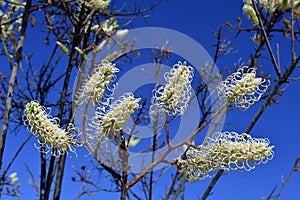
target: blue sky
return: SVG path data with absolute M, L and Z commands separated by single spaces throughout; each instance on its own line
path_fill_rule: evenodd
M 300 128 L 299 117 L 300 109 L 299 102 L 300 96 L 299 89 L 300 85 L 299 81 L 294 81 L 289 85 L 284 94 L 280 99 L 278 104 L 274 104 L 268 108 L 250 133 L 256 137 L 266 137 L 270 139 L 272 145 L 275 145 L 275 157 L 265 165 L 261 165 L 251 172 L 231 172 L 223 176 L 219 181 L 213 191 L 212 196 L 208 199 L 217 200 L 248 200 L 259 199 L 262 197 L 267 197 L 275 185 L 280 186 L 282 177 L 286 177 L 294 163 L 295 158 L 300 156 L 299 147 L 300 136 L 299 132 Z M 151 17 L 146 20 L 140 20 L 133 25 L 139 27 L 147 26 L 162 27 L 176 30 L 189 36 L 204 46 L 208 46 L 216 42 L 210 31 L 217 31 L 218 27 L 228 21 L 235 25 L 237 16 L 241 16 L 245 25 L 251 26 L 251 24 L 242 13 L 242 0 L 236 0 L 226 1 L 171 0 L 164 2 L 151 13 Z M 20 180 L 23 184 L 21 190 L 24 197 L 19 199 L 34 199 L 34 189 L 28 185 L 29 177 L 28 172 L 24 172 L 24 163 L 27 163 L 32 171 L 39 171 L 39 163 L 38 159 L 30 159 L 33 157 L 39 158 L 39 154 L 33 146 L 34 140 L 32 139 L 22 152 L 22 156 L 18 158 L 11 171 L 18 171 Z M 79 191 L 79 184 L 75 184 L 71 182 L 71 176 L 75 175 L 71 168 L 72 165 L 79 167 L 88 160 L 92 158 L 84 147 L 77 150 L 78 154 L 78 158 L 72 158 L 67 161 L 66 171 L 62 195 L 62 199 L 74 199 Z M 237 47 L 237 51 L 231 53 L 217 63 L 219 68 L 227 67 L 232 68 L 233 64 L 240 59 L 244 61 L 249 58 L 249 53 L 253 52 L 254 45 L 250 38 L 252 34 L 246 34 L 242 33 L 241 38 L 234 42 Z M 224 130 L 236 131 L 241 133 L 245 130 L 259 108 L 260 102 L 246 112 L 236 111 L 229 113 L 226 117 L 226 121 L 229 125 L 224 126 Z M 300 175 L 295 173 L 281 196 L 281 200 L 290 199 L 296 199 L 300 194 L 299 186 L 300 184 Z M 186 199 L 196 199 L 201 196 L 211 180 L 209 179 L 195 183 L 187 184 L 186 193 Z M 20 144 L 29 133 L 22 129 L 22 133 L 17 136 L 9 135 L 8 140 L 5 159 L 9 161 L 9 158 L 16 149 L 15 144 Z M 154 188 L 156 197 L 165 194 L 165 185 L 170 185 L 170 181 L 167 176 L 162 179 L 158 187 Z M 119 194 L 99 193 L 95 196 L 82 198 L 85 199 L 97 199 L 106 197 L 111 199 L 118 198 Z M 32 44 L 31 40 L 38 36 L 34 34 L 29 33 L 26 43 L 28 45 Z M 263 64 L 266 72 L 274 69 L 271 67 L 267 66 L 268 62 L 262 59 L 261 63 Z M 285 45 L 281 46 L 282 52 L 282 65 L 284 65 L 285 58 Z M 209 54 L 213 55 L 215 49 L 208 49 Z M 282 40 L 278 40 L 279 45 L 287 41 Z M 40 60 L 35 63 L 41 63 L 46 62 Z M 71 153 L 68 157 L 74 157 Z M 45 38 L 40 38 L 41 42 Z M 295 73 L 299 75 L 299 70 Z M 11 199 L 5 197 L 2 199 Z

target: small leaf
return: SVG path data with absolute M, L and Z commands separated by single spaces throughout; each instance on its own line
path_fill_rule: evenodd
M 33 17 L 31 17 L 31 27 L 34 27 L 35 25 L 36 19 Z

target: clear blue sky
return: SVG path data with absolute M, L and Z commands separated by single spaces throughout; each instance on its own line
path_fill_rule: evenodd
M 215 200 L 252 200 L 267 197 L 275 185 L 280 186 L 282 176 L 286 177 L 294 163 L 295 158 L 300 156 L 299 146 L 300 138 L 299 132 L 300 128 L 299 118 L 300 108 L 299 103 L 300 95 L 299 91 L 300 83 L 296 81 L 290 84 L 288 88 L 280 99 L 278 105 L 274 104 L 268 108 L 250 133 L 256 137 L 268 137 L 273 145 L 275 145 L 275 157 L 265 165 L 261 165 L 251 172 L 232 172 L 222 177 L 217 184 L 210 199 Z M 241 16 L 245 24 L 251 25 L 242 13 L 242 0 L 219 1 L 179 0 L 170 0 L 165 2 L 151 12 L 151 16 L 147 21 L 141 20 L 133 24 L 138 27 L 149 26 L 162 27 L 176 30 L 189 36 L 204 46 L 208 46 L 216 42 L 211 33 L 212 30 L 217 30 L 219 26 L 228 21 L 236 24 L 236 17 Z M 27 172 L 24 172 L 24 163 L 27 163 L 32 171 L 39 171 L 39 163 L 38 159 L 31 159 L 35 157 L 38 158 L 39 154 L 33 146 L 34 139 L 25 147 L 21 157 L 18 158 L 10 172 L 18 171 L 20 180 L 24 184 L 21 188 L 23 197 L 19 199 L 34 199 L 35 191 L 28 184 L 30 178 Z M 74 199 L 79 191 L 80 184 L 75 184 L 71 182 L 71 176 L 75 175 L 71 168 L 72 165 L 79 167 L 91 158 L 85 148 L 77 149 L 78 154 L 78 158 L 72 158 L 67 161 L 66 171 L 63 190 L 61 199 Z M 238 51 L 231 53 L 217 63 L 219 68 L 226 67 L 231 68 L 238 59 L 248 59 L 250 51 L 253 53 L 254 43 L 244 40 L 252 36 L 249 34 L 243 34 L 239 40 L 235 41 Z M 235 111 L 227 115 L 226 120 L 229 124 L 224 126 L 224 130 L 242 132 L 246 129 L 261 104 L 255 104 L 248 112 Z M 300 184 L 300 175 L 295 173 L 281 196 L 281 200 L 294 199 L 299 198 L 300 194 L 299 186 Z M 196 199 L 201 196 L 211 180 L 209 179 L 195 183 L 187 184 L 186 193 L 186 199 Z M 5 160 L 9 160 L 8 159 L 16 149 L 15 143 L 19 145 L 29 133 L 23 130 L 17 137 L 9 134 Z M 166 176 L 155 190 L 155 195 L 157 198 L 165 193 L 165 185 L 170 185 L 170 180 Z M 106 197 L 112 199 L 119 199 L 119 194 L 99 193 L 94 197 L 85 197 L 82 199 L 98 199 Z M 38 37 L 38 35 L 30 33 L 26 39 L 26 44 L 30 45 L 34 37 Z M 272 70 L 272 67 L 265 66 L 265 71 Z M 213 56 L 214 49 L 211 49 L 207 51 Z M 36 63 L 40 64 L 47 61 L 37 60 Z M 12 199 L 12 197 L 6 198 L 2 199 Z M 45 38 L 40 38 L 41 42 Z M 282 45 L 281 49 L 286 48 Z M 38 175 L 35 179 L 39 180 Z M 284 56 L 284 50 L 281 55 Z

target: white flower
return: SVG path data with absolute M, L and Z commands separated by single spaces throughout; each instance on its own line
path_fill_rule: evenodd
M 268 12 L 273 12 L 277 9 L 279 9 L 283 11 L 284 12 L 291 9 L 292 7 L 292 1 L 290 0 L 260 0 L 260 5 Z M 298 9 L 300 5 L 300 1 L 298 0 L 294 0 L 294 8 L 296 9 L 295 11 L 296 15 L 298 11 L 296 10 Z
M 244 133 L 242 134 L 238 134 L 234 132 L 217 132 L 212 135 L 212 137 L 208 138 L 207 143 L 203 144 L 196 148 L 190 148 L 186 153 L 186 159 L 178 158 L 175 160 L 175 164 L 178 168 L 180 172 L 184 173 L 191 182 L 209 177 L 213 173 L 217 170 L 242 170 L 249 171 L 253 169 L 258 165 L 262 163 L 265 164 L 267 161 L 272 159 L 274 154 L 273 150 L 274 146 L 269 146 L 270 143 L 268 139 L 262 138 L 253 138 L 249 135 Z
M 107 8 L 109 5 L 111 1 L 112 0 L 92 0 L 90 1 L 86 4 L 89 4 L 87 5 L 94 9 L 99 9 L 103 10 L 107 9 Z
M 252 39 L 254 43 L 259 44 L 261 43 L 261 35 L 259 34 L 255 34 Z
M 94 25 L 91 27 L 91 31 L 96 32 L 100 29 L 100 25 L 99 24 L 95 24 L 97 25 Z
M 283 11 L 285 11 L 292 8 L 292 4 L 291 0 L 276 0 L 276 4 L 278 7 L 279 8 Z
M 100 101 L 104 94 L 107 88 L 108 89 L 112 91 L 113 91 L 115 87 L 115 85 L 112 86 L 112 90 L 108 88 L 111 82 L 113 82 L 116 78 L 115 73 L 120 71 L 115 66 L 115 64 L 113 64 L 105 60 L 106 61 L 103 61 L 96 67 L 94 71 L 95 73 L 86 80 L 79 92 L 76 96 L 79 99 L 75 101 L 79 104 L 87 103 L 91 100 L 94 104 Z
M 276 4 L 277 4 L 275 0 L 261 0 L 259 1 L 261 5 L 267 12 L 271 12 L 271 13 L 275 11 L 277 7 Z
M 165 86 L 156 87 L 153 91 L 153 96 L 151 101 L 152 103 L 151 110 L 157 110 L 157 108 L 161 108 L 171 116 L 174 115 L 183 115 L 188 105 L 191 95 L 191 84 L 194 74 L 193 75 L 194 69 L 190 66 L 186 66 L 186 62 L 183 63 L 179 61 L 178 63 L 174 65 L 172 69 L 168 72 L 164 74 L 165 81 L 167 82 Z
M 230 103 L 234 103 L 236 107 L 246 109 L 259 100 L 266 91 L 270 84 L 269 81 L 262 78 L 256 78 L 256 68 L 249 68 L 248 66 L 244 66 L 240 68 L 239 67 L 238 71 L 229 76 L 222 82 L 218 88 L 218 94 L 220 98 L 225 98 Z
M 15 172 L 9 175 L 10 184 L 13 184 L 19 180 L 19 178 L 17 176 L 17 172 Z
M 116 32 L 116 36 L 119 37 L 123 37 L 129 32 L 128 29 L 122 29 L 124 30 L 119 30 Z
M 4 7 L 6 3 L 4 3 L 6 2 L 1 0 L 0 3 L 0 7 Z
M 32 135 L 40 137 L 38 141 L 42 146 L 37 148 L 41 150 L 41 147 L 47 147 L 49 151 L 51 147 L 56 151 L 50 153 L 55 156 L 59 156 L 65 154 L 69 148 L 73 152 L 75 152 L 71 145 L 78 145 L 76 146 L 82 145 L 75 140 L 76 135 L 72 134 L 76 129 L 71 125 L 68 126 L 67 130 L 64 130 L 59 127 L 59 120 L 53 117 L 46 113 L 46 109 L 39 104 L 39 103 L 35 101 L 30 101 L 25 107 L 25 113 L 23 119 L 25 123 L 30 129 Z
M 97 131 L 101 137 L 102 138 L 105 136 L 113 135 L 113 136 L 117 137 L 116 133 L 121 130 L 122 130 L 124 126 L 130 118 L 130 116 L 133 112 L 139 108 L 139 104 L 140 98 L 134 98 L 133 94 L 131 93 L 125 93 L 124 95 L 120 96 L 118 100 L 114 101 L 109 107 L 107 110 L 105 107 L 101 107 L 101 106 L 97 108 L 96 115 L 94 119 L 94 126 L 99 131 Z

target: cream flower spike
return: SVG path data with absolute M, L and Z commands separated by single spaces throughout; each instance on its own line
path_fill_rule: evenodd
M 165 86 L 156 87 L 153 91 L 153 96 L 151 101 L 152 105 L 150 110 L 154 112 L 159 108 L 163 108 L 161 109 L 167 112 L 169 116 L 178 115 L 183 115 L 188 105 L 191 95 L 191 87 L 192 89 L 191 83 L 193 79 L 194 74 L 194 70 L 191 66 L 187 66 L 185 61 L 184 63 L 180 62 L 174 65 L 172 69 L 164 74 L 164 78 L 166 82 Z
M 220 169 L 229 171 L 234 170 L 245 171 L 249 171 L 253 169 L 258 165 L 262 163 L 265 164 L 267 161 L 272 159 L 274 154 L 273 150 L 274 146 L 270 146 L 269 140 L 264 138 L 253 138 L 249 135 L 244 133 L 240 134 L 233 132 L 217 132 L 212 135 L 212 137 L 208 138 L 207 143 L 201 145 L 196 148 L 190 148 L 186 153 L 186 159 L 178 158 L 174 162 L 180 172 L 184 173 L 189 181 L 193 182 L 199 180 L 209 177 L 215 172 Z
M 58 156 L 63 155 L 69 150 L 75 153 L 75 149 L 73 149 L 72 145 L 78 146 L 83 145 L 74 139 L 78 136 L 74 133 L 77 133 L 76 129 L 71 125 L 68 126 L 67 130 L 64 130 L 59 127 L 59 120 L 53 117 L 46 113 L 46 108 L 42 106 L 36 101 L 30 101 L 25 107 L 25 113 L 23 117 L 23 121 L 28 128 L 32 135 L 39 137 L 38 142 L 41 146 L 39 147 L 35 146 L 40 150 L 44 149 L 41 147 L 46 147 L 45 152 L 46 154 L 51 148 L 55 150 L 50 152 L 54 156 Z
M 234 103 L 236 107 L 241 108 L 246 110 L 253 104 L 258 101 L 268 88 L 270 84 L 269 80 L 261 78 L 256 78 L 256 68 L 249 68 L 248 66 L 244 66 L 240 68 L 239 67 L 238 71 L 228 76 L 225 80 L 221 82 L 218 88 L 218 97 L 226 99 L 228 103 Z
M 119 72 L 119 69 L 116 68 L 115 65 L 105 60 L 106 61 L 103 61 L 96 67 L 94 71 L 95 73 L 88 78 L 83 85 L 79 92 L 76 96 L 78 100 L 75 101 L 80 105 L 84 103 L 88 103 L 90 100 L 95 104 L 100 101 L 104 94 L 107 88 L 111 91 L 113 91 L 116 86 L 117 85 L 112 85 L 112 88 L 109 88 L 110 84 L 116 79 L 115 73 Z
M 133 94 L 131 93 L 125 93 L 124 95 L 120 96 L 118 100 L 114 101 L 109 107 L 107 111 L 105 107 L 103 107 L 99 106 L 96 111 L 96 115 L 94 118 L 93 127 L 95 127 L 100 136 L 100 140 L 102 140 L 105 136 L 109 136 L 111 135 L 117 137 L 116 133 L 121 130 L 122 130 L 124 126 L 130 118 L 130 115 L 136 110 L 139 108 L 139 104 L 140 98 L 135 98 Z

